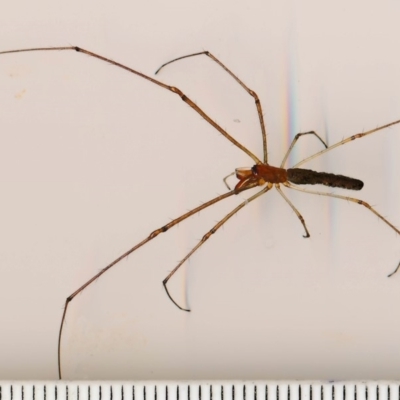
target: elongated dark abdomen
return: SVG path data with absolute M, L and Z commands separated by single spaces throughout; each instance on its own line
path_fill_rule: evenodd
M 353 190 L 361 190 L 363 186 L 363 182 L 357 179 L 351 178 L 346 176 L 333 174 L 332 173 L 318 172 L 312 170 L 296 168 L 287 170 L 287 177 L 289 181 L 295 184 L 312 184 L 310 185 L 318 184 L 327 185 L 325 186 L 343 188 Z

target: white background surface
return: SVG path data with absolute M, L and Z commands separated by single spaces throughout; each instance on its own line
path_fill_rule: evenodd
M 179 311 L 168 299 L 160 282 L 211 226 L 241 201 L 234 197 L 191 218 L 120 263 L 70 304 L 62 347 L 64 378 L 75 379 L 294 379 L 398 378 L 400 363 L 399 321 L 400 277 L 386 278 L 400 260 L 400 237 L 364 208 L 348 202 L 285 191 L 305 218 L 312 237 L 304 240 L 302 226 L 275 190 L 244 209 L 202 247 L 171 281 L 170 289 L 176 300 L 191 307 L 191 314 Z M 57 379 L 57 336 L 65 298 L 117 256 L 173 218 L 226 190 L 221 179 L 237 167 L 253 165 L 249 158 L 233 146 L 173 94 L 107 64 L 72 51 L 6 55 L 0 56 L 0 205 L 0 378 L 5 379 Z M 270 163 L 278 165 L 296 132 L 316 129 L 331 145 L 345 137 L 400 118 L 399 2 L 341 1 L 323 3 L 316 1 L 227 1 L 73 2 L 46 1 L 12 3 L 0 13 L 1 50 L 31 47 L 78 45 L 123 63 L 151 76 L 158 66 L 175 57 L 208 49 L 260 95 L 267 125 Z M 158 78 L 180 88 L 242 143 L 261 157 L 260 128 L 252 99 L 208 57 L 198 57 L 171 65 Z M 361 193 L 351 193 L 372 204 L 395 224 L 400 225 L 399 142 L 400 128 L 396 127 L 335 150 L 303 167 L 356 176 L 366 183 Z M 291 159 L 292 163 L 320 149 L 315 138 L 302 139 Z

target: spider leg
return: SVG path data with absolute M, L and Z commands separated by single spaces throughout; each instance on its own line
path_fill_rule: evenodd
M 58 340 L 58 365 L 59 377 L 61 380 L 61 342 L 63 329 L 68 307 L 71 301 L 80 293 L 96 280 L 107 271 L 129 255 L 155 238 L 160 234 L 166 232 L 171 228 L 186 219 L 200 211 L 212 205 L 237 193 L 233 190 L 222 195 L 220 195 L 201 205 L 191 210 L 152 232 L 143 240 L 131 248 L 113 261 L 81 286 L 66 299 L 63 313 L 60 325 Z
M 368 131 L 366 132 L 356 134 L 346 138 L 339 142 L 330 146 L 323 150 L 319 152 L 318 152 L 294 165 L 292 168 L 297 168 L 301 165 L 313 159 L 318 157 L 323 154 L 340 146 L 348 143 L 357 139 L 359 139 L 366 136 L 400 123 L 400 119 L 396 121 L 392 122 Z
M 189 98 L 179 89 L 173 86 L 167 85 L 159 81 L 120 63 L 85 49 L 75 46 L 69 46 L 65 47 L 51 47 L 23 49 L 18 50 L 4 51 L 0 52 L 0 55 L 6 54 L 27 52 L 40 51 L 57 51 L 72 50 L 98 59 L 125 70 L 157 85 L 171 92 L 176 94 L 187 104 L 232 143 L 244 152 L 250 157 L 251 157 L 256 164 L 260 164 L 261 162 L 253 153 L 235 139 L 226 131 L 206 114 L 206 113 Z
M 184 311 L 189 311 L 191 310 L 182 307 L 173 299 L 169 292 L 167 287 L 167 283 L 169 280 L 186 261 L 207 241 L 212 235 L 216 233 L 218 229 L 222 226 L 234 215 L 245 206 L 268 191 L 273 187 L 272 184 L 268 184 L 266 187 L 241 203 L 223 218 L 206 233 L 198 243 L 178 264 L 168 275 L 163 281 L 163 284 L 168 296 L 175 305 L 180 309 Z
M 261 103 L 256 92 L 255 92 L 249 88 L 232 72 L 218 59 L 214 55 L 208 51 L 204 51 L 202 52 L 194 53 L 176 58 L 166 63 L 159 67 L 155 74 L 158 74 L 162 68 L 176 61 L 191 57 L 202 55 L 206 55 L 210 58 L 226 71 L 232 78 L 236 80 L 247 93 L 254 98 L 255 103 L 260 124 L 262 137 L 263 147 L 263 155 L 264 163 L 268 163 L 267 144 L 266 131 Z
M 283 159 L 281 164 L 280 167 L 283 168 L 283 167 L 286 162 L 286 161 L 294 146 L 301 136 L 311 134 L 316 136 L 322 143 L 325 147 L 325 148 L 329 148 L 328 147 L 324 140 L 314 131 L 310 131 L 308 132 L 300 133 L 296 134 L 296 135 L 291 144 Z

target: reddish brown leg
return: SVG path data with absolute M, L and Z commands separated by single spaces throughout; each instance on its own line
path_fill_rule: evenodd
M 222 226 L 234 215 L 241 209 L 252 201 L 259 197 L 268 191 L 272 188 L 272 184 L 268 184 L 267 186 L 257 193 L 244 201 L 238 206 L 229 213 L 214 226 L 211 230 L 207 232 L 199 242 L 179 263 L 168 275 L 164 280 L 163 284 L 168 296 L 175 305 L 180 309 L 184 311 L 189 311 L 191 310 L 182 307 L 173 299 L 169 292 L 167 288 L 167 283 L 169 280 L 186 261 Z
M 66 47 L 33 48 L 0 52 L 0 55 L 15 53 L 42 51 L 58 51 L 71 50 L 85 54 L 103 61 L 125 70 L 138 76 L 176 94 L 186 103 L 232 143 L 244 152 L 250 157 L 251 157 L 256 164 L 260 164 L 261 162 L 254 154 L 236 140 L 218 124 L 214 121 L 198 106 L 179 89 L 173 86 L 170 86 L 148 76 L 129 67 L 90 51 L 76 46 L 68 46 Z
M 187 58 L 201 55 L 205 55 L 209 57 L 227 72 L 232 78 L 236 80 L 247 93 L 254 98 L 254 99 L 261 128 L 262 137 L 263 145 L 263 155 L 264 163 L 268 163 L 267 144 L 266 131 L 265 126 L 261 103 L 256 93 L 245 85 L 238 77 L 234 74 L 220 61 L 212 54 L 208 51 L 199 52 L 191 54 L 176 58 L 168 62 L 163 64 L 154 74 L 158 74 L 162 68 L 174 62 Z

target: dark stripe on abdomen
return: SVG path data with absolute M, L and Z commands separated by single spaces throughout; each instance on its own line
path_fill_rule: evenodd
M 361 190 L 363 186 L 363 182 L 357 179 L 352 178 L 345 176 L 322 172 L 317 172 L 312 170 L 296 168 L 287 170 L 287 177 L 289 181 L 295 184 L 303 185 L 310 184 L 308 185 L 320 184 L 331 187 L 336 187 L 348 189 L 353 190 Z

